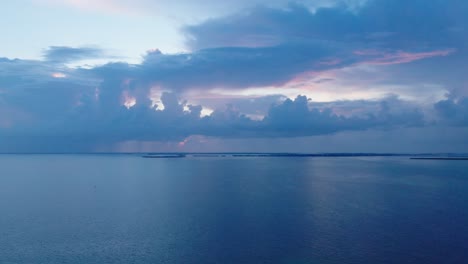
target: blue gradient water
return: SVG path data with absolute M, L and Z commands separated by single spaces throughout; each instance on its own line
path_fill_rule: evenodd
M 401 157 L 393 158 L 215 158 L 147 159 L 132 156 L 4 155 L 0 157 L 0 263 L 325 263 L 468 263 L 468 161 L 416 161 Z

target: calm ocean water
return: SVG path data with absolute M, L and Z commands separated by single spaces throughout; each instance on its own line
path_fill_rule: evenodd
M 468 263 L 468 161 L 416 161 L 403 157 L 371 158 L 215 158 L 147 159 L 133 156 L 99 155 L 0 155 L 0 263 L 273 263 L 322 264 L 335 263 L 400 263 Z

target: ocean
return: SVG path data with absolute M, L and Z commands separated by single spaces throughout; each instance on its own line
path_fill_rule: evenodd
M 355 264 L 416 263 L 468 263 L 468 161 L 426 160 L 411 160 L 407 157 L 192 157 L 172 159 L 145 159 L 137 155 L 0 155 L 0 263 L 227 263 Z

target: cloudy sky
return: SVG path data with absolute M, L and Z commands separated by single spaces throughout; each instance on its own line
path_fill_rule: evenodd
M 217 0 L 19 0 L 1 2 L 0 31 L 3 37 L 0 43 L 0 152 L 166 152 L 170 151 L 303 152 L 468 152 L 468 0 L 310 0 L 306 1 L 260 0 L 221 1 Z

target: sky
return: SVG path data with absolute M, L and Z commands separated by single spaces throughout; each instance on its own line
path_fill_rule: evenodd
M 468 152 L 468 15 L 468 2 L 463 0 L 329 0 L 288 1 L 278 0 L 201 1 L 181 0 L 19 0 L 0 2 L 0 33 L 3 39 L 0 43 L 0 152 L 279 152 L 363 152 L 386 153 Z

